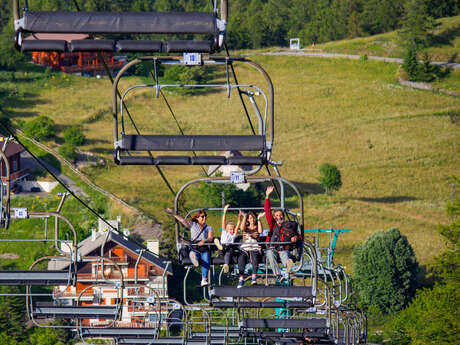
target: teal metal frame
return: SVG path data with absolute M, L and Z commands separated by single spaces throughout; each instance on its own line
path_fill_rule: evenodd
M 321 249 L 327 249 L 327 253 L 324 255 L 321 253 L 322 256 L 325 256 L 326 268 L 333 268 L 333 258 L 334 252 L 338 238 L 341 233 L 348 233 L 351 231 L 348 229 L 336 229 L 332 228 L 328 229 L 321 229 L 317 228 L 315 229 L 304 229 L 304 233 L 316 233 L 316 241 L 315 239 L 316 248 Z M 329 244 L 329 248 L 319 248 L 319 235 L 322 233 L 330 233 Z

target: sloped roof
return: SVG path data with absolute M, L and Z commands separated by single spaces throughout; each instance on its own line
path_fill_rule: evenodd
M 5 153 L 8 158 L 18 153 L 24 152 L 25 150 L 22 146 L 15 142 L 12 142 L 10 141 L 7 146 Z M 3 147 L 5 137 L 0 135 L 0 148 Z
M 123 247 L 135 255 L 139 255 L 142 249 L 144 249 L 142 253 L 142 258 L 164 271 L 166 268 L 166 263 L 167 259 L 146 250 L 134 242 L 122 235 L 114 231 L 109 230 L 105 232 L 96 232 L 94 240 L 92 235 L 77 244 L 79 255 L 85 256 L 97 249 L 101 247 L 104 242 L 108 243 L 110 242 L 114 242 Z M 49 268 L 56 270 L 63 270 L 69 265 L 69 261 L 51 261 L 49 264 Z M 170 264 L 166 273 L 172 275 L 173 273 L 171 265 Z

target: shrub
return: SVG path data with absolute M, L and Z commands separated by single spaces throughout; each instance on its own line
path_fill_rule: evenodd
M 202 195 L 207 205 L 218 207 L 222 205 L 222 193 L 224 193 L 225 199 L 225 203 L 228 203 L 232 205 L 239 205 L 247 207 L 253 207 L 260 206 L 264 197 L 264 193 L 259 187 L 252 185 L 245 191 L 237 188 L 235 185 L 230 184 L 208 183 L 202 182 L 199 187 L 200 191 L 200 195 Z
M 75 146 L 67 143 L 66 143 L 62 145 L 61 145 L 58 150 L 59 154 L 63 156 L 65 158 L 73 162 L 76 160 L 77 156 L 77 154 L 75 150 Z
M 34 139 L 45 139 L 53 137 L 55 134 L 55 126 L 54 121 L 43 115 L 41 115 L 26 123 L 24 129 L 25 134 L 30 137 Z
M 406 237 L 402 235 L 398 229 L 394 228 L 385 231 L 380 231 L 372 235 L 362 244 L 356 248 L 353 254 L 353 262 L 354 276 L 359 295 L 359 299 L 362 305 L 365 309 L 374 306 L 384 313 L 389 313 L 398 311 L 405 307 L 414 294 L 416 288 L 418 267 L 414 252 Z
M 417 49 L 415 45 L 416 44 L 412 44 L 406 49 L 403 62 L 402 67 L 407 76 L 408 81 L 413 81 L 417 80 L 418 63 L 417 58 Z
M 320 176 L 318 179 L 321 184 L 327 193 L 333 190 L 338 190 L 342 186 L 341 175 L 339 169 L 335 166 L 328 163 L 324 163 L 319 167 Z
M 195 67 L 175 66 L 165 68 L 164 73 L 164 82 L 170 83 L 183 84 L 198 84 L 203 83 L 211 79 L 212 70 Z M 168 90 L 189 95 L 204 92 L 202 88 L 168 88 Z
M 71 145 L 74 146 L 79 146 L 85 143 L 86 139 L 86 138 L 80 129 L 76 127 L 72 126 L 72 127 L 66 129 L 63 134 L 66 143 Z
M 458 343 L 458 337 L 460 330 L 458 319 L 458 310 L 460 306 L 460 291 L 455 284 L 438 284 L 432 289 L 426 289 L 418 291 L 416 296 L 409 306 L 396 316 L 387 326 L 387 336 L 391 339 L 387 345 L 403 345 L 407 344 L 434 345 L 446 345 Z

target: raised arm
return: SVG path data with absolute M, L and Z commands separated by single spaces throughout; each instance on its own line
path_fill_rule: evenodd
M 174 213 L 172 209 L 168 208 L 164 209 L 164 210 L 167 214 L 171 215 L 186 227 L 189 228 L 191 227 L 191 221 L 185 219 L 179 215 L 175 214 Z
M 227 203 L 224 207 L 222 215 L 222 222 L 221 226 L 222 232 L 226 229 L 226 214 L 228 209 L 230 205 L 228 204 Z
M 241 229 L 243 233 L 246 229 L 246 223 L 248 215 L 247 213 L 243 213 L 243 216 L 241 224 Z
M 236 227 L 235 228 L 235 234 L 237 234 L 241 229 L 242 221 L 243 217 L 243 213 L 240 209 L 239 211 L 238 218 Z
M 264 206 L 265 216 L 269 227 L 271 232 L 273 225 L 274 221 L 273 216 L 271 211 L 271 207 L 269 197 L 272 192 L 273 192 L 274 188 L 273 186 L 268 186 L 266 190 L 266 194 Z
M 266 212 L 261 212 L 263 213 L 258 214 L 257 219 L 258 232 L 260 235 L 263 231 L 262 222 L 261 223 L 261 218 L 264 217 L 265 213 Z

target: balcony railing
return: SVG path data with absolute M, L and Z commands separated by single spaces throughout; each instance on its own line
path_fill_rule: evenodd
M 78 273 L 77 278 L 79 280 L 96 280 L 96 279 L 100 281 L 104 279 L 103 278 L 101 272 L 98 272 L 97 277 L 96 274 L 90 273 Z M 121 279 L 121 275 L 120 275 L 119 271 L 112 271 L 114 272 L 108 274 L 104 274 L 105 279 Z M 127 275 L 124 271 L 123 274 L 123 279 L 126 280 L 134 280 L 134 272 L 133 270 L 129 270 Z M 148 273 L 144 272 L 138 272 L 137 276 L 137 280 L 138 279 L 144 280 L 149 278 L 149 277 Z
M 59 66 L 60 70 L 66 73 L 91 72 L 89 71 L 104 71 L 104 66 L 101 64 L 95 64 L 97 65 L 93 65 L 71 66 Z M 108 63 L 107 66 L 110 69 L 116 69 L 121 68 L 124 66 L 124 62 L 120 61 L 117 61 L 112 63 Z
M 29 171 L 29 169 L 27 168 L 17 171 L 10 174 L 10 181 L 13 181 L 22 177 L 28 173 Z M 4 182 L 6 181 L 6 177 L 5 176 L 1 176 L 1 180 Z

